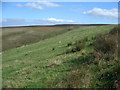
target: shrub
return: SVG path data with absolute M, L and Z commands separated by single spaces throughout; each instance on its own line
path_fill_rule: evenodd
M 117 36 L 117 28 L 115 28 L 111 29 L 111 30 L 108 34 L 99 36 L 100 37 L 97 37 L 93 44 L 95 49 L 95 52 L 94 50 L 95 54 L 94 52 L 95 55 L 97 59 L 106 60 L 104 61 L 114 60 L 116 58 L 117 54 L 117 43 L 118 45 Z
M 90 42 L 88 46 L 93 46 L 93 42 Z
M 53 52 L 55 49 L 56 48 L 52 48 Z
M 85 40 L 83 41 L 88 41 L 88 37 L 87 37 L 83 39 Z
M 67 49 L 65 53 L 67 54 L 72 52 L 72 50 L 71 49 Z
M 101 52 L 106 53 L 113 52 L 114 53 L 115 52 L 117 47 L 117 43 L 116 39 L 117 39 L 115 36 L 111 35 L 107 35 L 105 36 L 97 37 L 97 38 L 94 43 L 94 46 L 95 50 Z
M 72 45 L 72 42 L 69 42 L 67 45 L 68 47 Z
M 115 67 L 114 68 L 114 69 L 107 70 L 103 72 L 100 72 L 100 74 L 97 78 L 98 83 L 94 85 L 96 86 L 94 87 L 96 87 L 105 88 L 103 87 L 108 88 L 118 88 L 120 85 L 120 81 L 119 83 L 120 77 L 120 72 L 119 68 L 120 68 L 119 66 Z
M 97 72 L 100 74 L 98 75 L 97 76 L 93 81 L 92 79 L 92 83 L 94 80 L 93 86 L 91 87 L 108 88 L 116 88 L 120 87 L 120 82 L 119 84 L 120 78 L 120 71 L 119 69 L 120 67 L 118 63 L 119 62 L 117 58 L 116 59 L 117 55 L 117 32 L 118 28 L 116 27 L 112 29 L 111 30 L 108 34 L 104 35 L 102 35 L 96 38 L 93 44 L 94 44 L 94 49 L 95 47 L 94 54 L 95 58 L 93 62 L 96 66 L 100 67 L 101 70 Z M 103 61 L 100 60 L 105 60 Z
M 112 29 L 110 29 L 112 30 L 108 33 L 112 35 L 117 34 L 117 33 L 119 29 L 119 27 L 115 27 Z
M 96 36 L 92 36 L 92 40 L 95 40 L 96 38 Z
M 67 49 L 66 51 L 66 55 L 68 53 L 72 53 L 77 52 L 83 49 L 84 47 L 85 49 L 85 43 L 86 45 L 85 39 L 81 40 L 76 41 L 72 49 Z M 68 46 L 72 45 L 71 44 L 70 42 Z
M 68 31 L 69 31 L 73 30 L 69 28 Z
M 79 41 L 81 40 L 77 41 L 76 40 L 75 46 L 75 50 L 78 51 L 79 51 L 84 48 L 86 43 L 85 40 L 86 39 L 83 40 Z
M 72 60 L 72 65 L 76 66 L 77 68 L 74 69 L 74 72 L 71 73 L 66 82 L 67 83 L 67 87 L 71 88 L 72 87 L 78 88 L 83 86 L 93 88 L 119 88 L 120 86 L 120 71 L 119 69 L 120 67 L 118 63 L 119 62 L 117 58 L 116 60 L 117 44 L 117 32 L 112 30 L 111 29 L 110 33 L 99 36 L 99 37 L 97 36 L 93 44 L 94 46 L 94 52 L 88 53 L 84 55 L 84 52 L 82 57 L 81 55 L 79 58 Z M 84 38 L 83 40 L 79 40 L 75 42 L 74 47 L 71 49 L 69 49 L 69 52 L 75 52 L 79 51 L 85 47 L 85 43 L 86 41 Z M 80 67 L 85 67 L 81 69 Z M 92 43 L 88 44 L 90 45 L 91 44 L 92 46 Z M 113 29 L 116 30 L 118 29 Z M 87 80 L 87 84 L 86 82 Z

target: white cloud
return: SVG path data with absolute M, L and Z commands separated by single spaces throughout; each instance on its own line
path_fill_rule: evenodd
M 37 9 L 41 10 L 47 7 L 59 7 L 60 5 L 50 2 L 46 1 L 39 1 L 37 2 L 31 2 L 24 4 L 14 4 L 18 7 L 28 7 Z
M 34 20 L 34 22 L 35 24 L 48 25 L 61 24 L 72 24 L 79 23 L 72 20 L 67 20 L 61 19 L 51 18 L 47 18 L 49 19 L 44 19 Z
M 59 19 L 53 18 L 48 18 L 47 20 L 51 22 L 64 23 L 68 23 L 66 22 L 71 23 L 75 22 L 76 21 L 70 20 Z
M 44 8 L 37 3 L 26 3 L 25 6 L 28 7 L 38 9 L 42 10 Z
M 56 19 L 57 18 L 40 19 L 38 20 L 39 19 L 35 20 L 27 21 L 24 19 L 10 18 L 2 20 L 2 25 L 3 27 L 12 26 L 22 26 L 35 25 L 48 25 L 61 24 L 73 24 L 78 23 L 72 20 Z
M 50 2 L 46 1 L 38 1 L 39 4 L 42 4 L 48 7 L 59 7 L 60 5 Z
M 20 4 L 14 4 L 18 7 L 22 7 L 24 5 Z
M 114 8 L 109 10 L 108 9 L 94 8 L 93 9 L 88 11 L 84 11 L 83 14 L 94 16 L 105 17 L 106 18 L 117 19 L 118 17 L 118 9 Z

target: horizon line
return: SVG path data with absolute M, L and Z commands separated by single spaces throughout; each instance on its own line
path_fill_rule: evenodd
M 77 25 L 116 25 L 114 24 L 55 24 L 53 25 L 26 25 L 14 26 L 0 26 L 2 28 L 7 28 L 12 27 L 10 28 L 15 27 L 29 27 L 42 26 L 40 27 L 45 26 L 64 26 Z M 117 25 L 118 25 L 118 24 L 117 23 Z

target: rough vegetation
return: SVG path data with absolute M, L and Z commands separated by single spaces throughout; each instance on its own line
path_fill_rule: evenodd
M 84 62 L 82 62 L 83 65 L 80 64 L 76 65 L 76 70 L 73 71 L 70 76 L 66 81 L 66 86 L 64 87 L 73 87 L 77 88 L 84 87 L 90 87 L 95 88 L 93 87 L 102 88 L 120 88 L 120 72 L 119 68 L 120 68 L 118 59 L 117 55 L 118 51 L 117 45 L 118 47 L 118 38 L 117 34 L 118 28 L 116 27 L 112 29 L 109 34 L 101 35 L 97 37 L 93 43 L 94 47 L 94 49 L 93 53 L 90 53 L 84 56 L 84 58 L 78 58 L 79 62 L 77 63 L 79 63 L 84 60 Z M 77 70 L 82 67 L 83 68 L 79 70 L 81 71 L 77 71 Z M 84 44 L 84 41 L 83 42 Z
M 66 51 L 66 54 L 71 53 L 77 52 L 83 50 L 81 49 L 85 48 L 85 47 L 86 42 L 84 38 L 83 40 L 79 40 L 75 42 L 74 46 L 72 48 L 68 48 Z M 67 45 L 67 46 L 71 46 L 72 44 L 70 41 Z
M 118 30 L 118 28 L 113 28 L 117 26 L 118 25 L 108 25 L 104 26 L 85 26 L 76 28 L 71 31 L 46 40 L 44 40 L 38 43 L 29 45 L 28 46 L 16 48 L 6 51 L 3 52 L 3 87 L 9 87 L 14 88 L 18 87 L 29 88 L 80 88 L 119 88 L 120 86 L 120 72 L 119 67 L 120 69 L 119 62 L 117 56 L 117 47 L 118 49 L 117 40 L 117 34 L 116 30 Z

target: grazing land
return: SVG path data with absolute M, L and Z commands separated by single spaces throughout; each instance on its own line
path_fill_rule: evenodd
M 56 35 L 62 34 L 77 27 L 78 26 L 26 26 L 24 27 L 6 27 L 2 28 L 2 35 L 3 43 L 2 41 L 3 46 L 2 44 L 3 48 L 2 49 L 3 51 L 6 50 L 18 47 L 27 45 L 35 43 L 45 39 L 47 39 L 51 37 L 58 36 Z
M 69 30 L 69 28 L 65 26 L 66 27 L 42 27 L 45 29 L 42 29 L 38 27 L 18 28 L 16 29 L 4 28 L 3 35 L 3 47 L 5 51 L 4 50 L 2 54 L 3 60 L 3 66 L 2 64 L 3 70 L 3 79 L 2 84 L 3 82 L 3 88 L 19 88 L 54 88 L 108 88 L 113 87 L 118 88 L 120 84 L 119 82 L 120 78 L 120 74 L 117 55 L 117 36 L 117 32 L 115 32 L 116 28 L 113 28 L 117 26 L 118 25 L 104 25 L 102 26 L 76 26 L 72 27 L 72 30 Z M 22 47 L 14 48 L 17 46 L 12 46 L 15 42 L 19 43 L 19 41 L 24 42 L 24 40 L 25 40 L 31 40 L 32 44 L 30 43 L 26 46 L 21 46 L 24 44 L 18 44 Z M 47 39 L 46 38 L 42 39 L 41 38 L 35 42 L 33 42 L 33 37 L 29 36 L 34 34 L 39 36 L 39 35 L 46 35 Z M 8 39 L 12 41 L 12 44 L 9 44 L 12 47 L 5 46 L 8 41 L 9 43 Z M 56 34 L 58 29 L 60 31 L 57 33 L 62 33 L 62 34 L 50 36 L 49 35 L 53 33 Z M 10 35 L 10 34 L 14 32 L 17 34 L 16 36 L 12 34 Z M 18 41 L 14 40 L 14 39 L 18 39 Z M 42 31 L 40 32 L 38 34 L 38 31 Z M 25 37 L 23 41 L 23 39 L 24 35 Z M 7 34 L 8 31 L 9 34 Z

